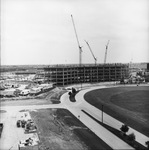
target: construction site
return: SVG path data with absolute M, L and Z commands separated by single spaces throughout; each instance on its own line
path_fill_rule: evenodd
M 88 83 L 94 83 L 112 81 L 121 81 L 122 79 L 126 79 L 130 78 L 130 75 L 132 72 L 136 72 L 140 71 L 142 75 L 142 71 L 147 72 L 149 69 L 149 64 L 145 63 L 144 64 L 143 68 L 142 68 L 141 64 L 136 67 L 136 66 L 129 63 L 125 64 L 119 63 L 110 63 L 112 64 L 107 63 L 107 58 L 108 48 L 110 41 L 109 39 L 107 43 L 105 46 L 105 53 L 104 60 L 103 64 L 97 64 L 97 58 L 94 54 L 92 49 L 87 41 L 85 41 L 88 47 L 95 62 L 95 64 L 82 64 L 82 48 L 80 45 L 79 40 L 76 29 L 73 17 L 71 14 L 72 23 L 74 28 L 74 30 L 78 46 L 79 52 L 79 64 L 77 65 L 51 65 L 47 67 L 44 67 L 45 78 L 50 82 L 55 84 L 57 86 L 63 86 L 73 84 L 79 83 L 77 84 Z
M 95 62 L 94 64 L 88 64 L 82 63 L 82 46 L 80 45 L 72 14 L 71 16 L 73 25 L 78 46 L 79 54 L 79 64 L 60 64 L 40 66 L 28 69 L 29 68 L 17 67 L 11 71 L 7 68 L 4 69 L 3 75 L 0 80 L 1 84 L 0 88 L 1 92 L 0 95 L 2 99 L 2 107 L 0 111 L 2 118 L 0 135 L 2 134 L 0 143 L 3 149 L 22 150 L 28 150 L 33 149 L 37 150 L 60 149 L 79 149 L 83 150 L 94 149 L 134 149 L 138 150 L 143 149 L 149 149 L 148 124 L 148 103 L 149 63 L 107 63 L 108 45 L 109 47 L 110 39 L 105 46 L 104 63 L 97 63 L 97 58 L 94 54 L 88 42 L 85 41 Z M 126 132 L 122 130 L 122 126 L 129 128 Z M 81 85 L 81 89 L 76 86 Z M 70 92 L 68 89 L 71 85 Z M 129 85 L 133 83 L 135 85 Z
M 122 77 L 127 78 L 129 75 L 129 65 L 127 64 L 109 64 L 103 65 L 101 64 L 97 65 L 93 65 L 89 64 L 91 65 L 84 65 L 80 66 L 76 65 L 65 65 L 51 66 L 44 68 L 45 73 L 45 77 L 49 79 L 49 81 L 54 83 L 59 86 L 62 86 L 79 83 L 93 83 L 109 81 L 120 81 L 120 80 Z

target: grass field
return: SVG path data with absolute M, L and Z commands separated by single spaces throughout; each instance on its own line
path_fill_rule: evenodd
M 101 109 L 102 105 L 104 106 L 104 112 L 105 112 L 110 115 L 124 123 L 139 131 L 147 136 L 149 136 L 149 99 L 148 101 L 149 93 L 149 87 L 145 86 L 133 86 L 131 87 L 125 86 L 123 87 L 118 87 L 102 89 L 95 90 L 90 92 L 86 93 L 84 97 L 85 97 L 86 101 L 98 108 Z

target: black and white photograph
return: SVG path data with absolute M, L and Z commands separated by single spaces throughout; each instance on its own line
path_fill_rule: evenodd
M 0 150 L 149 150 L 149 0 L 1 0 L 0 3 L 1 10 L 0 17 L 0 84 Z

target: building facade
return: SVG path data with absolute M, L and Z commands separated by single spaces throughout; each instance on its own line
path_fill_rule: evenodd
M 89 64 L 78 66 L 80 65 L 59 65 L 49 66 L 44 68 L 45 76 L 46 79 L 47 77 L 48 82 L 55 83 L 55 85 L 59 86 L 63 86 L 71 84 L 84 83 L 94 83 L 110 81 L 118 81 L 122 79 L 120 78 L 124 78 L 129 76 L 129 64 L 123 64 L 118 63 L 114 64 L 101 64 L 93 65 Z

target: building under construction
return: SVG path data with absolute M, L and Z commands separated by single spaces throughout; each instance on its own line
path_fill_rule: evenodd
M 88 42 L 86 41 L 85 41 L 87 44 L 95 61 L 95 65 L 87 64 L 82 64 L 82 48 L 80 45 L 76 29 L 74 21 L 72 14 L 71 17 L 76 37 L 79 50 L 79 65 L 55 65 L 47 67 L 44 68 L 45 77 L 46 81 L 53 83 L 58 86 L 63 86 L 72 84 L 83 83 L 95 83 L 109 81 L 119 81 L 123 78 L 128 78 L 130 72 L 129 67 L 130 67 L 129 64 L 123 64 L 119 63 L 109 64 L 106 63 L 107 53 L 109 43 L 110 39 L 106 45 L 106 49 L 105 54 L 104 64 L 96 64 L 97 60 L 97 59 L 94 55 L 92 50 Z
M 76 37 L 79 50 L 79 65 L 57 65 L 46 67 L 44 69 L 45 75 L 45 79 L 49 81 L 48 82 L 54 83 L 55 85 L 62 86 L 73 84 L 82 83 L 95 83 L 109 81 L 117 81 L 122 79 L 123 78 L 128 77 L 129 73 L 129 64 L 106 64 L 106 59 L 109 40 L 106 46 L 106 48 L 105 59 L 104 64 L 96 64 L 97 59 L 96 58 L 93 53 L 89 44 L 86 40 L 86 42 L 95 60 L 95 65 L 87 64 L 82 64 L 82 48 L 80 45 L 73 18 L 72 14 L 71 16 L 73 25 Z
M 114 64 L 101 64 L 93 65 L 89 64 L 75 65 L 57 65 L 49 66 L 44 68 L 45 76 L 48 80 L 48 82 L 51 82 L 58 86 L 63 86 L 72 84 L 83 83 L 95 83 L 109 81 L 118 81 L 122 79 L 124 76 L 124 78 L 129 76 L 129 64 L 126 64 L 116 63 Z

